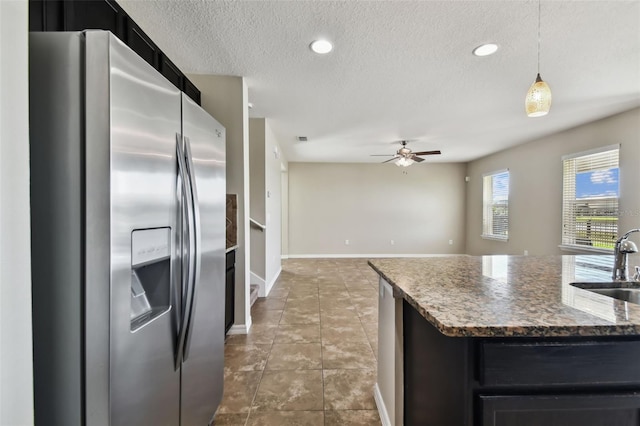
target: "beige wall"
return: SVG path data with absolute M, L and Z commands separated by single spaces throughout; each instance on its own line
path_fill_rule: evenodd
M 24 0 L 0 1 L 0 50 L 3 54 L 0 69 L 0 272 L 0 425 L 33 425 L 33 383 L 30 248 L 29 161 L 28 84 L 28 2 Z
M 392 164 L 310 163 L 289 163 L 289 257 L 304 255 L 442 254 L 464 252 L 465 222 L 465 164 L 431 163 L 427 162 L 402 169 Z M 349 245 L 344 244 L 348 238 Z
M 236 252 L 236 267 L 235 320 L 230 333 L 241 332 L 245 331 L 251 324 L 249 297 L 250 270 L 249 213 L 250 204 L 249 197 L 249 129 L 247 109 L 248 95 L 246 83 L 242 77 L 207 75 L 189 75 L 188 77 L 202 92 L 202 107 L 226 128 L 226 152 L 227 160 L 226 167 L 227 193 L 237 194 L 238 210 L 238 248 Z
M 562 156 L 614 144 L 620 144 L 620 211 L 619 230 L 625 230 L 640 227 L 640 190 L 638 186 L 640 179 L 640 108 L 536 140 L 468 163 L 467 174 L 470 178 L 467 191 L 466 252 L 473 255 L 492 254 L 523 254 L 526 249 L 530 255 L 543 254 L 571 254 L 558 248 L 561 238 L 562 188 Z M 480 237 L 482 229 L 482 174 L 506 168 L 510 170 L 509 231 L 509 242 L 486 240 Z

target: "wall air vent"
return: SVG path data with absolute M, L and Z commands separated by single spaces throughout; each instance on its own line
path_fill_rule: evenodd
M 298 136 L 297 138 L 299 142 L 304 142 L 308 141 L 308 138 L 305 136 Z

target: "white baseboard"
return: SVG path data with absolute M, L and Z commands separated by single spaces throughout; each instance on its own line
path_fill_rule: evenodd
M 289 255 L 281 255 L 281 259 L 284 260 L 289 259 Z
M 282 267 L 280 267 L 274 276 L 270 281 L 266 287 L 265 294 L 265 298 L 269 294 L 279 276 L 282 271 Z
M 469 256 L 466 254 L 307 254 L 295 255 L 291 254 L 287 256 L 290 259 L 305 259 L 307 258 L 312 259 L 335 258 L 418 258 L 435 257 L 458 256 Z
M 227 333 L 227 335 L 246 334 L 248 334 L 249 328 L 250 330 L 251 323 L 247 324 L 239 325 L 232 325 Z
M 379 388 L 378 383 L 376 383 L 374 387 L 374 399 L 378 410 L 379 416 L 381 420 L 381 424 L 384 426 L 393 426 L 390 419 L 385 405 Z
M 251 284 L 255 284 L 259 286 L 258 297 L 266 297 L 265 287 L 266 287 L 264 279 L 256 274 L 252 272 L 250 272 L 250 282 Z

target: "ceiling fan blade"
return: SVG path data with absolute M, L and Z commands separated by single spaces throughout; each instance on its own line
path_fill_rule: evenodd
M 396 156 L 393 154 L 371 154 L 373 155 L 369 155 L 372 156 Z
M 426 159 L 417 156 L 413 156 L 412 159 L 413 160 L 418 163 L 423 161 Z
M 433 150 L 435 151 L 427 151 L 417 152 L 413 152 L 414 155 L 440 155 L 442 151 L 438 150 Z
M 382 163 L 386 163 L 394 160 L 398 158 L 399 157 L 395 156 L 392 158 L 387 160 L 382 162 Z

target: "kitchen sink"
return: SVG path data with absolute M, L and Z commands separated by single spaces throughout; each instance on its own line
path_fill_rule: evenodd
M 620 300 L 640 305 L 640 283 L 636 282 L 605 282 L 601 283 L 571 283 L 571 285 L 586 290 Z

